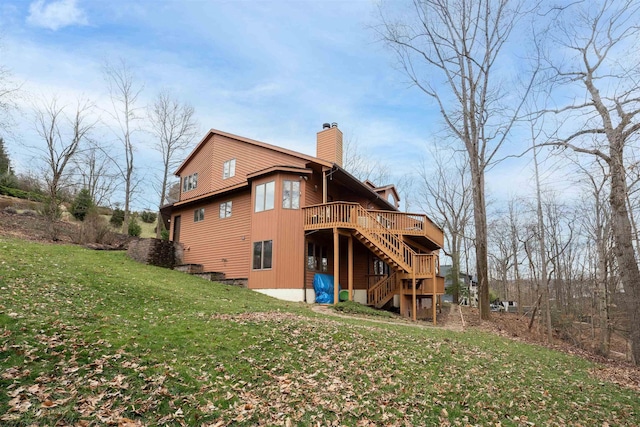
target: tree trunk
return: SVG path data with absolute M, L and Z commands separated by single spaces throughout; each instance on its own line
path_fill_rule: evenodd
M 478 163 L 478 158 L 471 158 L 470 154 L 472 187 L 474 206 L 474 217 L 476 236 L 475 235 L 476 257 L 476 272 L 478 281 L 479 303 L 481 319 L 486 320 L 490 319 L 490 311 L 488 269 L 488 253 L 486 212 L 484 186 L 484 173 Z
M 610 145 L 610 169 L 611 183 L 610 202 L 612 209 L 612 227 L 615 243 L 613 250 L 618 263 L 620 276 L 628 303 L 630 338 L 632 358 L 634 363 L 640 362 L 640 293 L 638 289 L 640 285 L 640 271 L 636 260 L 633 242 L 632 229 L 626 203 L 627 188 L 626 187 L 622 145 L 619 136 Z

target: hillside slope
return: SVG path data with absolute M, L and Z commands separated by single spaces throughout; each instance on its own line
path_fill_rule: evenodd
M 583 425 L 640 425 L 640 395 L 637 391 L 599 380 L 595 374 L 601 367 L 583 359 L 480 332 L 459 332 L 323 316 L 300 304 L 282 302 L 244 289 L 219 285 L 175 272 L 136 264 L 120 252 L 97 252 L 66 245 L 50 245 L 0 237 L 0 425 L 196 425 L 211 426 L 234 425 Z

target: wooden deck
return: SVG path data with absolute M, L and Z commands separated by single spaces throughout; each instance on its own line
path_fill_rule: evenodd
M 303 208 L 305 230 L 324 229 L 336 227 L 341 228 L 353 228 L 360 227 L 376 229 L 383 229 L 387 232 L 400 235 L 425 237 L 442 249 L 444 242 L 444 232 L 430 220 L 426 215 L 420 214 L 404 213 L 392 211 L 367 210 L 357 203 L 343 202 L 334 202 L 325 204 L 312 206 Z
M 416 307 L 415 299 L 426 296 L 432 297 L 435 307 L 435 296 L 444 294 L 444 278 L 439 276 L 439 258 L 437 254 L 429 253 L 419 253 L 405 242 L 404 236 L 417 236 L 426 238 L 441 248 L 443 244 L 443 232 L 424 215 L 364 209 L 359 203 L 340 202 L 304 207 L 304 231 L 312 230 L 333 229 L 349 230 L 351 236 L 356 238 L 371 251 L 393 268 L 394 273 L 380 280 L 368 289 L 368 304 L 380 307 L 387 303 L 394 295 L 407 296 L 413 297 L 413 307 Z

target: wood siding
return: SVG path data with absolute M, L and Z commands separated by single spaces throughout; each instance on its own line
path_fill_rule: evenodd
M 286 154 L 267 149 L 262 147 L 254 146 L 220 135 L 214 135 L 214 139 L 213 144 L 216 148 L 213 157 L 212 187 L 215 190 L 244 182 L 246 182 L 248 174 L 277 165 L 305 167 L 306 161 Z M 235 176 L 223 180 L 223 167 L 225 162 L 232 159 L 236 159 Z
M 180 177 L 180 201 L 191 199 L 213 191 L 211 183 L 212 171 L 212 163 L 214 148 L 214 144 L 204 144 L 182 171 Z M 198 182 L 196 188 L 185 192 L 183 192 L 183 177 L 185 177 L 193 174 L 198 172 Z
M 263 184 L 271 181 L 275 181 L 274 209 L 261 212 L 255 212 L 255 196 L 252 201 L 251 208 L 252 215 L 251 228 L 252 243 L 267 240 L 273 240 L 273 251 L 272 268 L 268 270 L 251 270 L 249 278 L 249 287 L 255 289 L 302 289 L 305 257 L 303 221 L 302 211 L 298 209 L 286 209 L 282 207 L 283 187 L 283 181 L 288 180 L 301 182 L 300 203 L 304 201 L 306 192 L 304 182 L 298 174 L 283 174 L 279 173 L 256 179 L 252 184 L 252 193 L 257 185 Z
M 184 263 L 202 264 L 205 271 L 225 272 L 227 278 L 248 278 L 251 248 L 250 244 L 251 234 L 251 196 L 249 191 L 229 196 L 223 196 L 205 204 L 193 205 L 173 213 L 171 222 L 173 227 L 175 216 L 181 215 L 180 241 L 184 246 Z M 232 208 L 231 217 L 225 218 L 219 218 L 220 203 L 232 201 Z M 205 208 L 204 221 L 194 222 L 194 209 Z
M 308 181 L 304 182 L 305 191 L 304 204 L 301 206 L 311 206 L 323 203 L 323 187 L 322 172 L 315 172 L 309 177 Z
M 239 141 L 222 135 L 212 134 L 209 139 L 182 170 L 180 175 L 182 184 L 182 177 L 198 172 L 198 188 L 181 194 L 180 202 L 211 192 L 220 190 L 234 185 L 243 183 L 247 181 L 247 175 L 276 165 L 284 165 L 304 168 L 307 161 L 295 156 Z M 234 176 L 223 180 L 223 171 L 224 163 L 232 159 L 236 160 Z

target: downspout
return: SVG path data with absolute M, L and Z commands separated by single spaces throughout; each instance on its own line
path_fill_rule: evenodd
M 306 277 L 307 259 L 308 255 L 307 254 L 307 245 L 306 232 L 303 237 L 303 249 L 305 256 L 303 256 L 303 270 L 302 268 L 303 275 L 302 273 L 303 279 L 303 300 L 306 304 L 307 302 L 307 288 Z
M 326 168 L 323 168 L 323 204 L 326 204 L 327 202 L 328 195 L 327 182 L 327 172 L 330 170 Z

